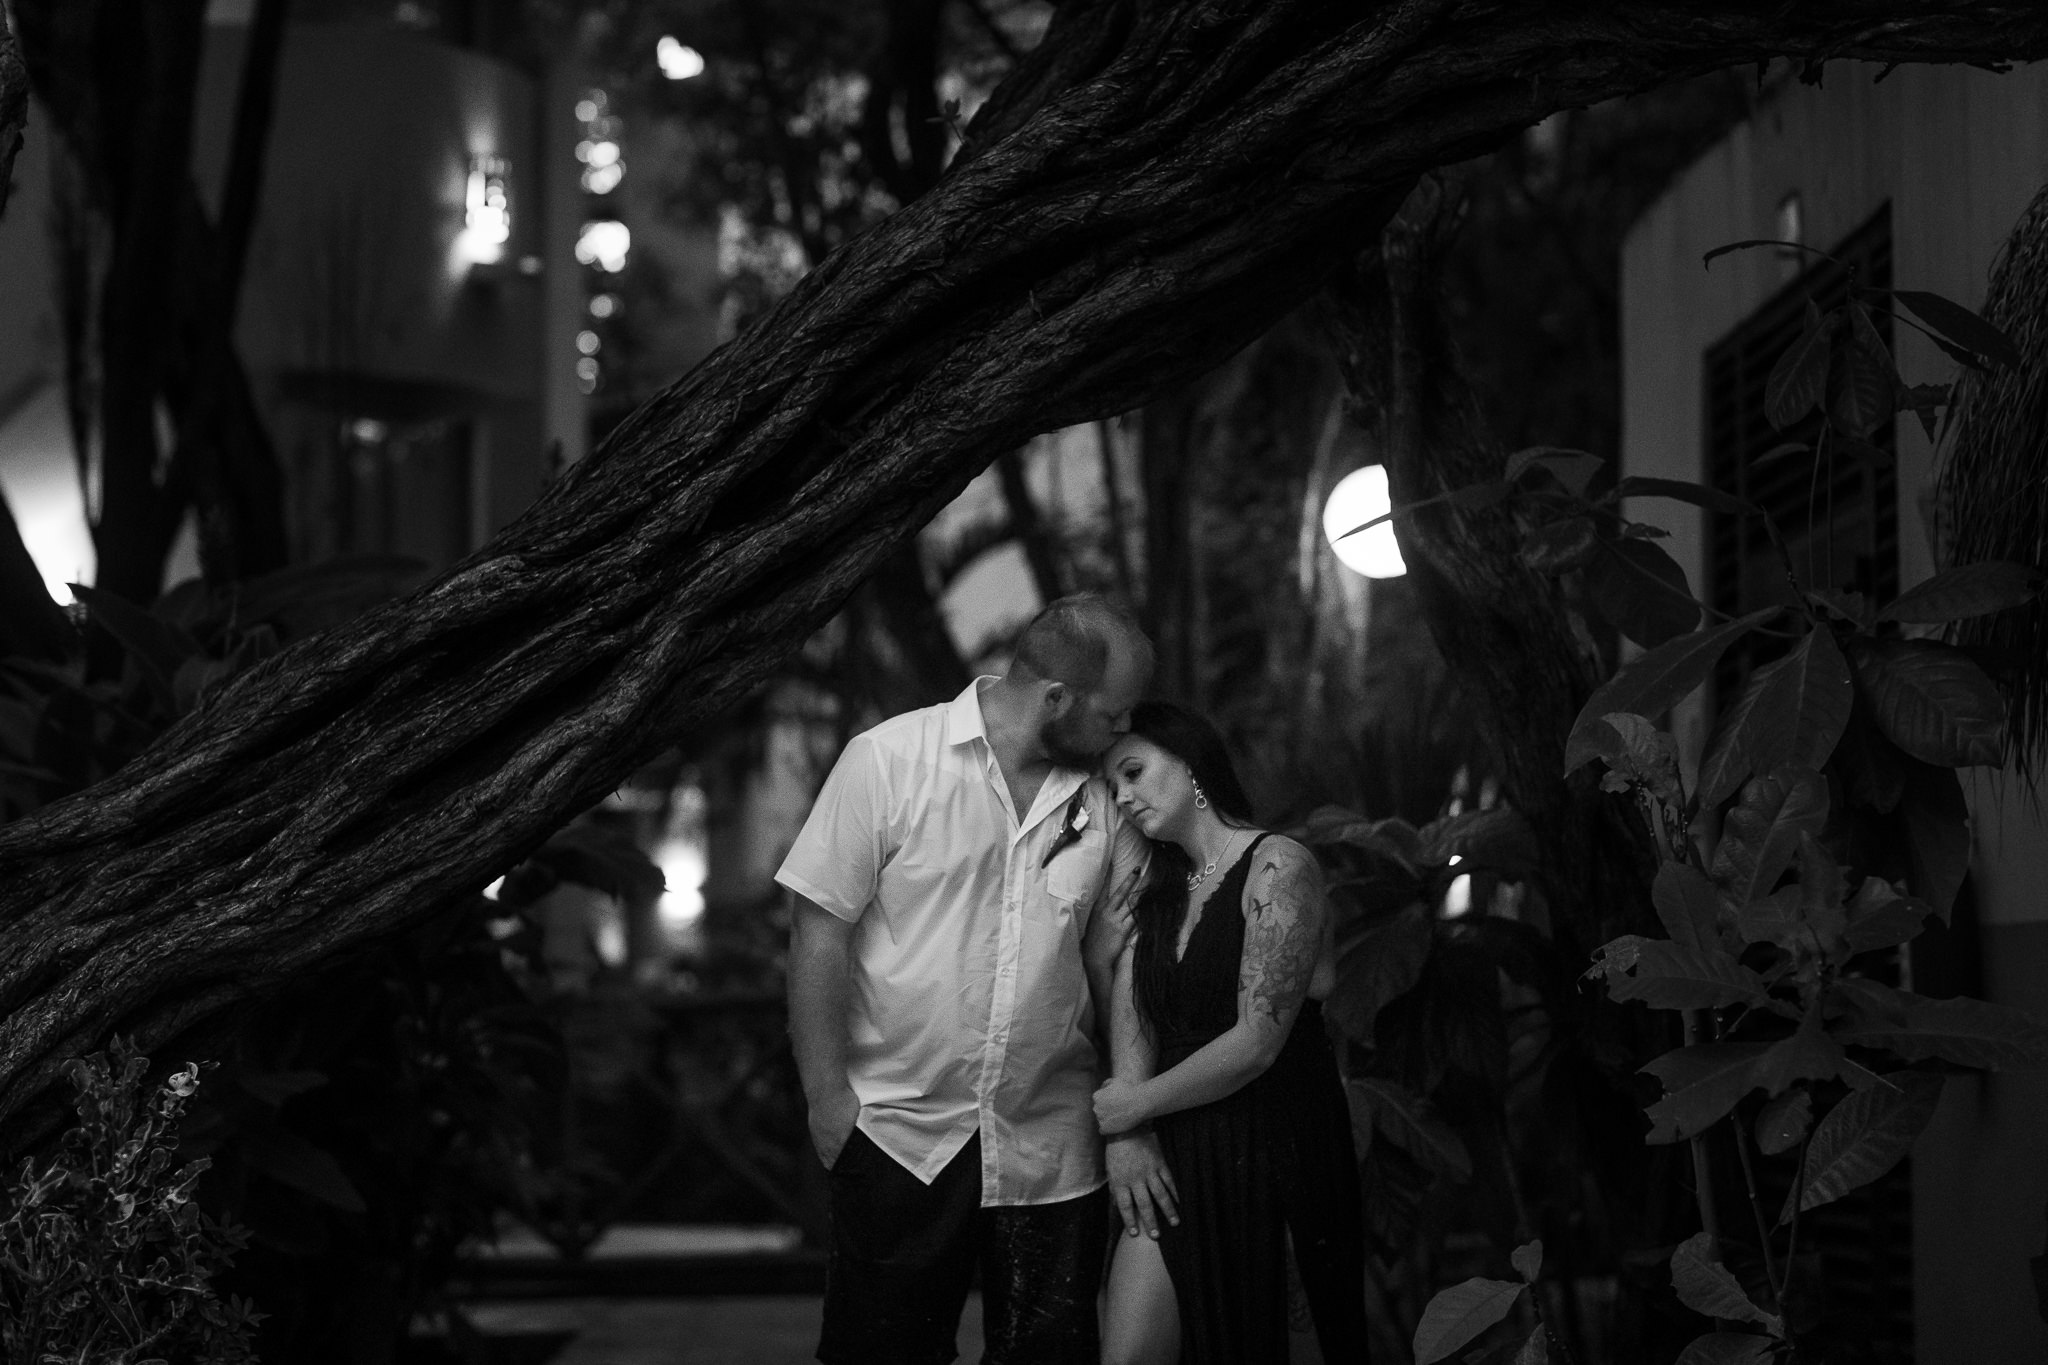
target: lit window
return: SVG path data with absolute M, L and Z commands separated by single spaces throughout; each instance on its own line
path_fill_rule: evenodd
M 371 418 L 359 418 L 351 422 L 348 427 L 348 434 L 355 442 L 365 445 L 375 445 L 385 440 L 388 434 L 388 428 L 384 422 Z
M 578 377 L 587 381 L 594 382 L 599 375 L 599 363 L 596 359 L 587 356 L 577 361 L 576 370 Z
M 594 168 L 600 168 L 613 165 L 620 161 L 621 151 L 618 143 L 607 140 L 579 143 L 579 152 L 585 162 Z
M 624 223 L 613 219 L 587 221 L 584 225 L 575 247 L 576 260 L 587 265 L 593 265 L 606 272 L 615 273 L 624 269 L 631 242 L 629 229 Z
M 579 122 L 588 123 L 594 121 L 599 115 L 601 111 L 600 105 L 595 99 L 587 97 L 578 101 L 574 110 L 575 116 Z
M 609 318 L 621 311 L 621 299 L 615 294 L 601 293 L 592 297 L 589 302 L 589 311 L 592 316 L 601 319 Z
M 623 162 L 615 162 L 602 166 L 592 166 L 582 173 L 582 185 L 585 191 L 593 195 L 609 194 L 622 181 L 625 170 Z
M 586 329 L 577 333 L 576 340 L 576 347 L 583 356 L 594 356 L 601 346 L 601 340 L 596 332 Z
M 670 80 L 686 80 L 702 74 L 706 65 L 704 57 L 694 49 L 682 43 L 672 36 L 665 35 L 658 41 L 656 49 L 657 61 L 664 75 Z
M 511 222 L 507 184 L 507 163 L 503 157 L 485 154 L 471 158 L 465 196 L 465 224 L 461 245 L 463 255 L 475 263 L 488 264 L 498 260 L 511 235 Z

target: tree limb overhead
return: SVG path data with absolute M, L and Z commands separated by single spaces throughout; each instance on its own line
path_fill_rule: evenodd
M 55 1076 L 58 1062 L 120 1029 L 154 1050 L 217 1011 L 431 912 L 449 893 L 484 882 L 678 733 L 747 694 L 876 566 L 994 457 L 1042 431 L 1123 411 L 1223 360 L 1304 299 L 1378 231 L 1422 170 L 1471 155 L 1556 111 L 1760 58 L 2008 61 L 2048 54 L 2048 8 L 1973 0 L 1527 3 L 1104 0 L 1069 6 L 969 130 L 967 149 L 934 189 L 825 260 L 762 321 L 642 408 L 494 542 L 408 598 L 241 675 L 112 781 L 0 830 L 0 1115 L 19 1109 Z

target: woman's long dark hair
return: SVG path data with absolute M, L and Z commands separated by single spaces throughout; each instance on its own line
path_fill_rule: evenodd
M 1142 1021 L 1155 1034 L 1164 1020 L 1166 979 L 1172 965 L 1178 932 L 1189 901 L 1187 878 L 1193 869 L 1190 858 L 1180 846 L 1168 841 L 1154 841 L 1150 875 L 1134 906 L 1135 941 L 1133 991 Z M 1144 701 L 1131 711 L 1129 735 L 1147 740 L 1185 762 L 1212 807 L 1229 823 L 1254 825 L 1253 809 L 1220 732 L 1207 718 L 1187 708 L 1165 701 Z

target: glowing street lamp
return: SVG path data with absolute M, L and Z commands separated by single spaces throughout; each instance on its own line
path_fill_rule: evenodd
M 671 80 L 686 80 L 702 74 L 706 66 L 704 56 L 669 34 L 659 38 L 656 48 L 657 61 L 664 76 Z
M 1353 471 L 1342 479 L 1331 492 L 1323 513 L 1323 529 L 1341 563 L 1354 571 L 1369 578 L 1394 578 L 1406 573 L 1391 521 L 1383 521 L 1365 531 L 1346 535 L 1355 528 L 1384 515 L 1392 508 L 1385 465 L 1373 464 Z

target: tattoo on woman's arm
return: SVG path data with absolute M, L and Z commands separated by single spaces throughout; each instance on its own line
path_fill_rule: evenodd
M 1244 945 L 1244 984 L 1250 1016 L 1265 1015 L 1279 1025 L 1297 1008 L 1307 992 L 1319 956 L 1321 940 L 1318 910 L 1321 902 L 1320 873 L 1311 859 L 1296 856 L 1266 859 L 1256 873 L 1260 891 L 1247 911 Z

